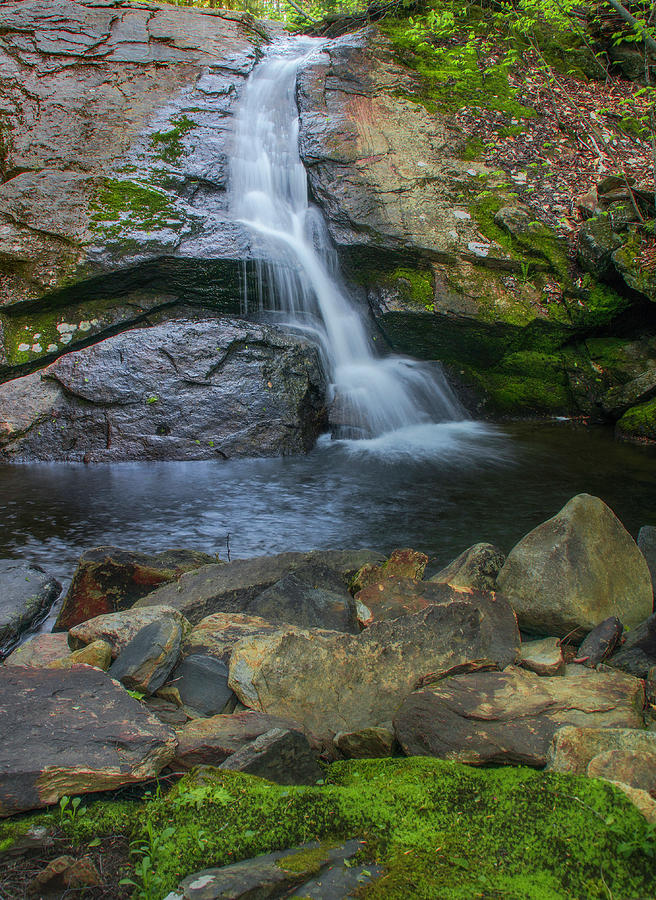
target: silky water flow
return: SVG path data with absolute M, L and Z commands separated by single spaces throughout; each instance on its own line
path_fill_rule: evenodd
M 296 100 L 296 84 L 298 69 L 317 53 L 316 42 L 296 40 L 265 58 L 251 74 L 237 110 L 234 147 L 230 165 L 230 207 L 233 215 L 249 229 L 253 240 L 257 311 L 276 315 L 278 321 L 304 332 L 318 344 L 330 384 L 328 399 L 334 436 L 369 443 L 442 443 L 435 426 L 445 422 L 473 427 L 438 366 L 418 362 L 398 355 L 378 355 L 365 321 L 340 276 L 322 212 L 309 202 L 306 172 L 299 154 L 299 115 Z M 252 313 L 253 297 L 245 297 Z

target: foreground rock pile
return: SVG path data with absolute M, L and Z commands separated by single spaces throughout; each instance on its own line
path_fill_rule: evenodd
M 397 550 L 388 558 L 371 551 L 312 551 L 224 563 L 191 551 L 169 551 L 156 557 L 99 547 L 82 557 L 58 618 L 59 632 L 40 635 L 11 652 L 0 667 L 0 718 L 5 738 L 0 749 L 0 815 L 7 816 L 56 803 L 63 797 L 107 790 L 200 766 L 257 775 L 281 784 L 323 784 L 322 763 L 336 759 L 426 756 L 476 766 L 517 764 L 604 779 L 618 785 L 650 822 L 656 822 L 656 631 L 651 572 L 644 554 L 600 499 L 582 494 L 520 541 L 507 557 L 492 545 L 476 544 L 437 574 L 424 578 L 427 556 L 412 550 Z M 178 897 L 201 897 L 198 877 L 183 882 Z M 218 869 L 198 874 L 203 887 L 225 882 Z M 650 546 L 651 527 L 640 534 L 641 545 Z M 50 583 L 44 573 L 34 586 L 37 593 Z M 6 569 L 5 584 L 15 584 L 13 569 Z
M 187 768 L 203 764 L 260 774 L 282 783 L 313 783 L 320 778 L 319 759 L 395 755 L 428 755 L 473 764 L 524 764 L 593 772 L 644 792 L 645 806 L 656 787 L 656 734 L 651 716 L 656 664 L 656 631 L 650 570 L 644 555 L 608 507 L 597 498 L 581 494 L 519 542 L 506 559 L 499 549 L 479 543 L 440 572 L 423 581 L 427 557 L 412 550 L 395 551 L 388 559 L 369 551 L 314 551 L 224 563 L 188 550 L 148 557 L 105 547 L 88 552 L 81 560 L 58 618 L 59 633 L 39 636 L 10 653 L 1 669 L 3 730 L 10 736 L 1 747 L 0 808 L 4 815 L 57 802 L 61 796 L 101 790 L 154 776 L 166 766 Z

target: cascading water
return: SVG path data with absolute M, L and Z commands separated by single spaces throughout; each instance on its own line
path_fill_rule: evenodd
M 331 387 L 332 421 L 338 424 L 335 436 L 388 441 L 394 435 L 409 443 L 431 443 L 428 431 L 441 422 L 464 422 L 468 417 L 437 368 L 397 356 L 377 356 L 361 315 L 331 262 L 331 246 L 321 212 L 309 203 L 306 173 L 298 151 L 299 117 L 295 98 L 297 71 L 316 51 L 316 41 L 297 41 L 262 61 L 251 75 L 236 113 L 236 136 L 230 171 L 230 203 L 232 214 L 252 231 L 256 256 L 262 257 L 255 263 L 259 308 L 278 312 L 288 324 L 309 333 L 320 346 Z

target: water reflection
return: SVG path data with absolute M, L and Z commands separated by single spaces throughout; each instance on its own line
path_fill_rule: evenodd
M 306 457 L 225 462 L 137 463 L 89 466 L 62 464 L 0 466 L 0 557 L 22 557 L 37 563 L 66 582 L 79 556 L 87 547 L 109 544 L 151 552 L 174 546 L 190 546 L 225 557 L 228 534 L 233 558 L 311 548 L 370 547 L 386 551 L 399 546 L 412 546 L 430 554 L 432 568 L 445 563 L 474 541 L 489 540 L 508 550 L 522 534 L 559 509 L 575 493 L 587 491 L 605 498 L 634 535 L 642 523 L 656 524 L 656 454 L 654 450 L 615 443 L 605 430 L 520 425 L 494 430 L 471 423 L 447 423 L 442 428 L 432 456 L 421 452 L 426 436 L 409 434 L 397 447 L 371 446 L 368 453 L 360 442 L 322 442 Z

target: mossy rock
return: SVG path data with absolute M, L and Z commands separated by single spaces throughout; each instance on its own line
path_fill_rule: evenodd
M 642 442 L 656 442 L 656 397 L 654 399 L 633 407 L 626 411 L 616 424 L 616 435 L 623 440 Z

